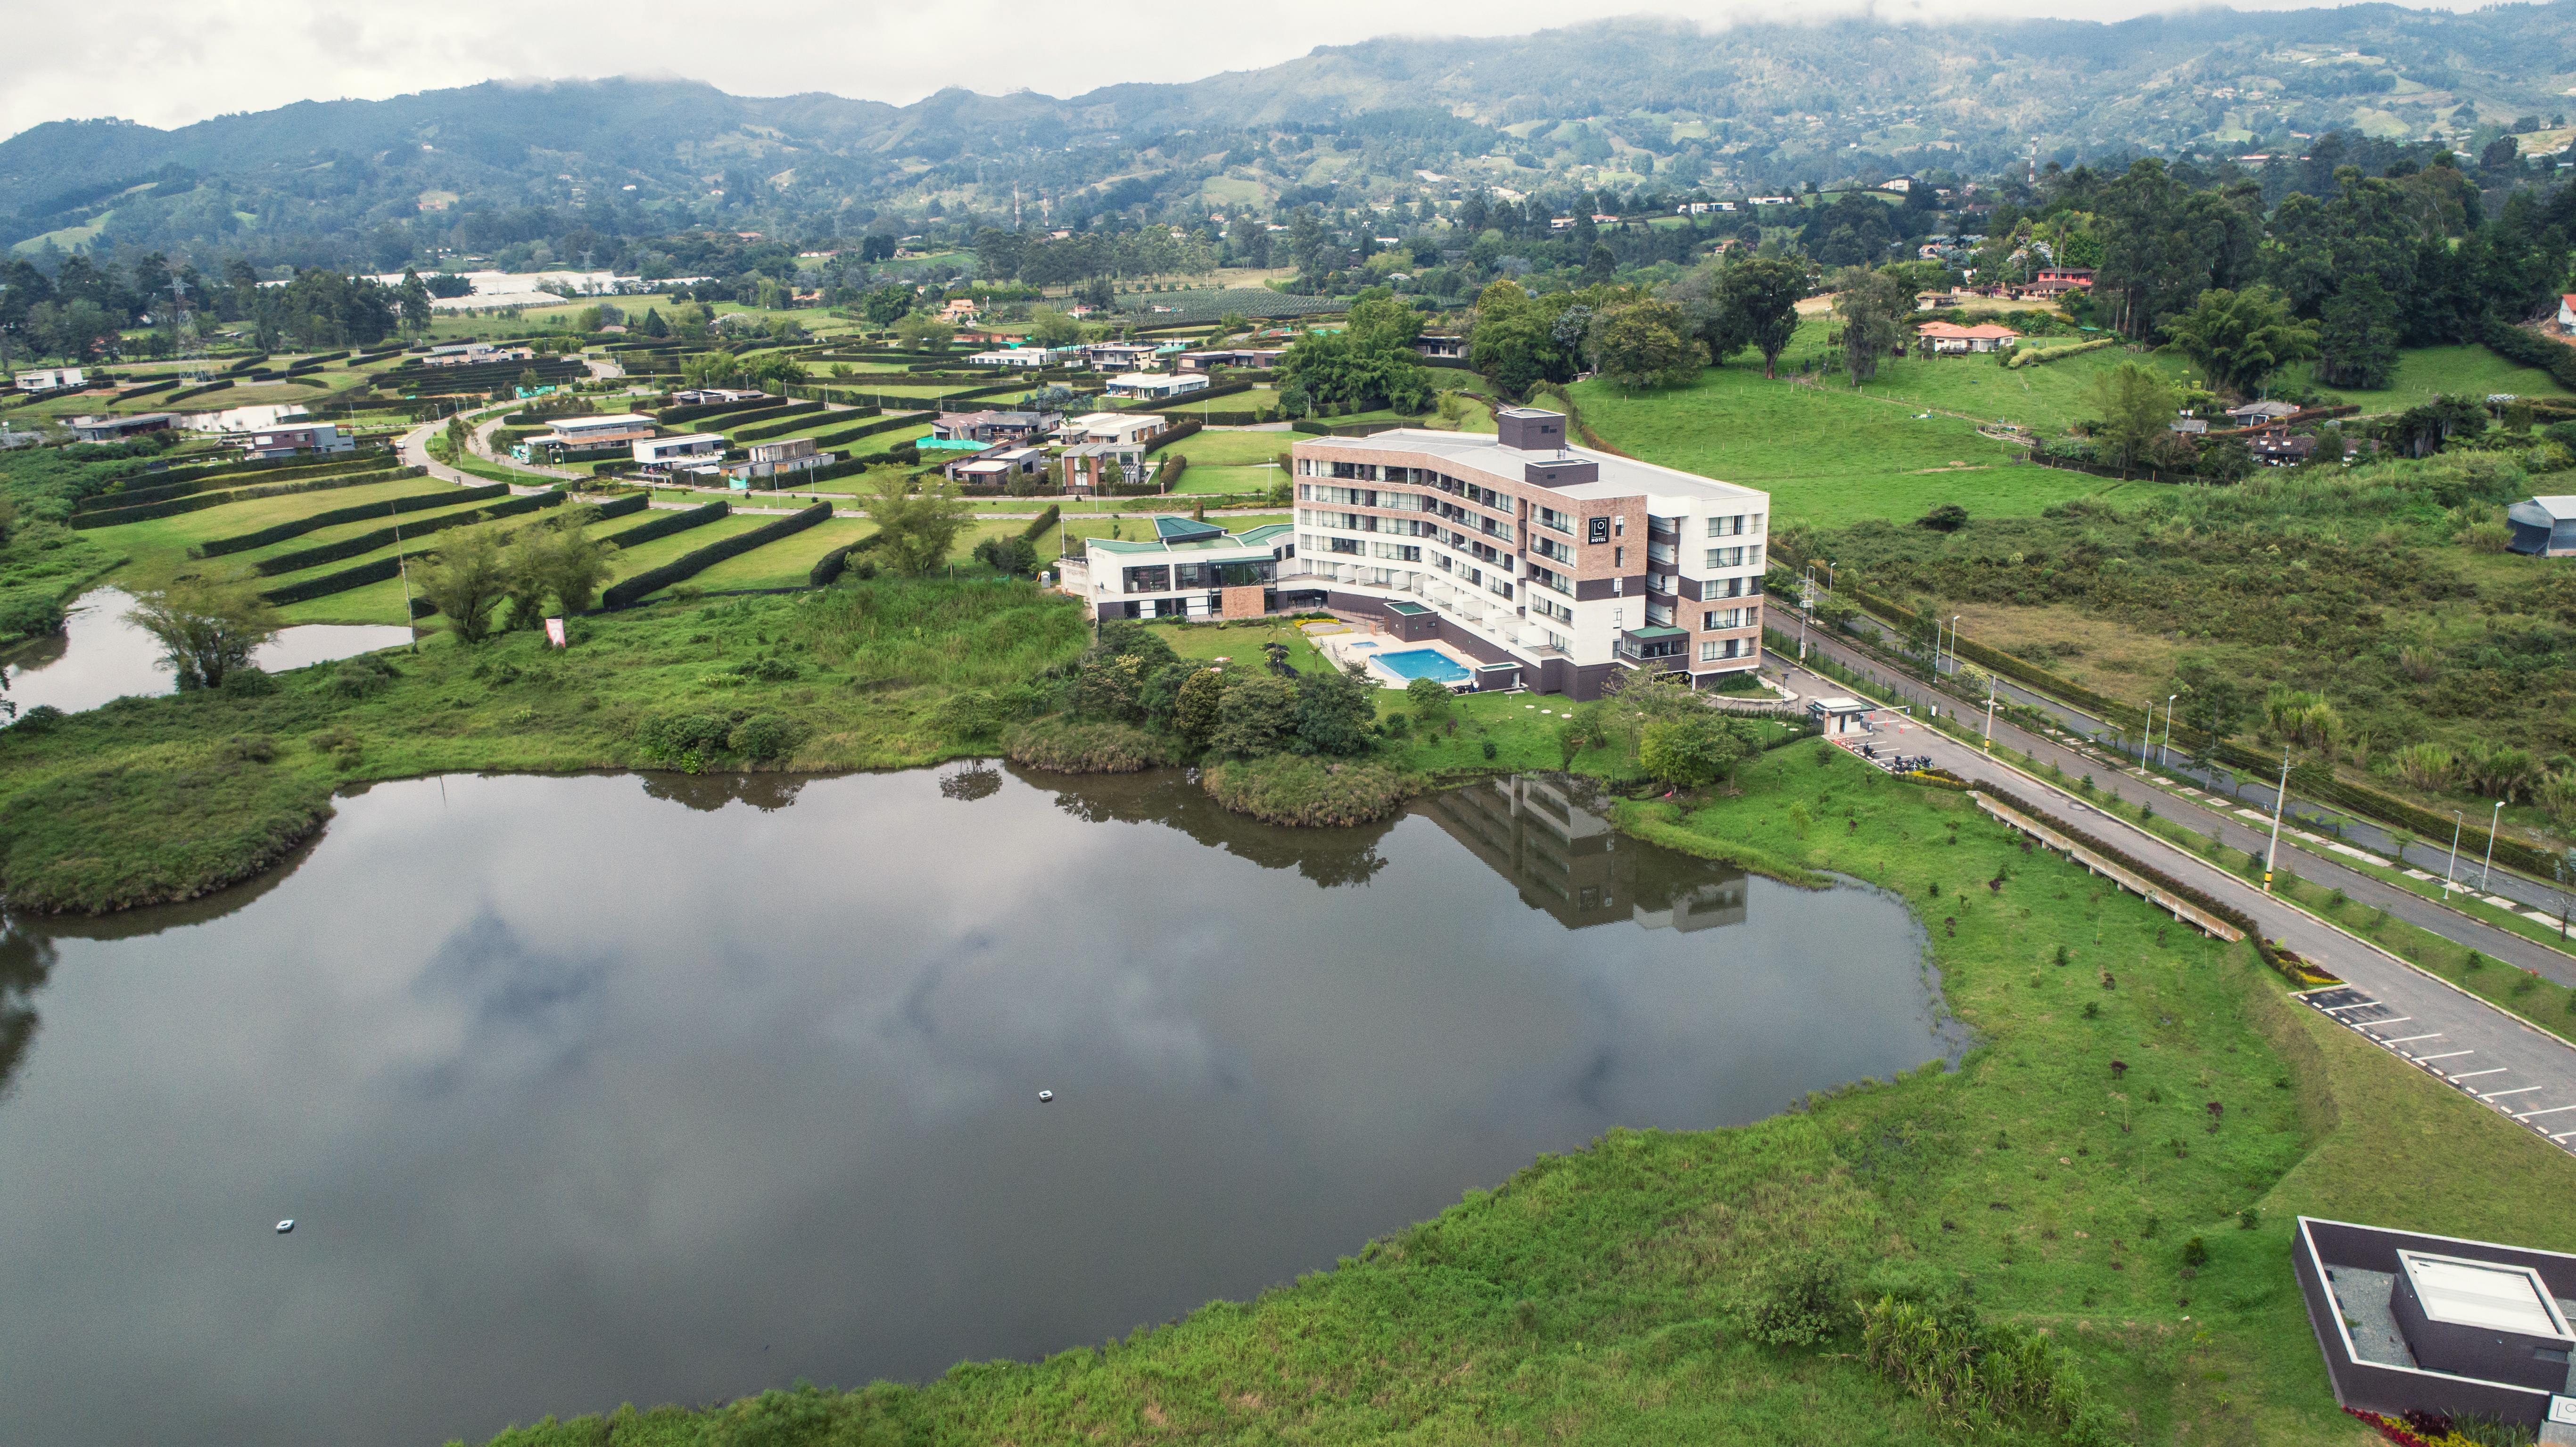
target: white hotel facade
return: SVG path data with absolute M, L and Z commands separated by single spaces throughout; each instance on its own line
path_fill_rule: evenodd
M 1760 666 L 1768 493 L 1565 443 L 1563 415 L 1522 407 L 1497 414 L 1497 435 L 1400 428 L 1361 438 L 1308 438 L 1293 444 L 1294 524 L 1245 535 L 1127 542 L 1094 539 L 1062 568 L 1063 585 L 1104 617 L 1234 617 L 1326 607 L 1346 615 L 1375 615 L 1399 641 L 1440 643 L 1469 661 L 1478 688 L 1522 687 L 1590 700 L 1618 673 L 1642 669 L 1686 672 L 1699 687 Z M 1240 565 L 1221 597 L 1202 567 L 1164 566 L 1172 549 Z

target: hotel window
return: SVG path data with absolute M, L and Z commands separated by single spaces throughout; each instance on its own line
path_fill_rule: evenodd
M 1746 548 L 1740 547 L 1711 548 L 1707 550 L 1705 566 L 1711 569 L 1734 567 L 1744 565 Z
M 1552 539 L 1541 537 L 1533 540 L 1532 547 L 1536 553 L 1553 561 L 1569 565 L 1573 562 L 1572 550 L 1567 546 Z
M 1624 627 L 1624 608 L 1615 607 L 1612 611 L 1611 620 L 1612 627 L 1615 629 Z
M 1571 535 L 1573 531 L 1573 518 L 1569 515 L 1541 505 L 1537 510 L 1537 519 L 1543 526 Z
M 1571 641 L 1563 636 L 1547 630 L 1542 630 L 1548 646 L 1558 652 L 1570 653 L 1572 648 Z
M 1744 533 L 1746 520 L 1743 515 L 1713 516 L 1707 519 L 1707 536 L 1713 538 L 1740 535 Z
M 1719 661 L 1721 644 L 1720 640 L 1707 640 L 1700 644 L 1699 659 L 1703 662 L 1712 662 Z
M 1418 545 L 1395 544 L 1379 542 L 1370 544 L 1371 556 L 1397 561 L 1421 562 L 1421 549 Z
M 1328 552 L 1338 554 L 1361 555 L 1364 551 L 1364 544 L 1358 539 L 1335 537 L 1329 537 L 1324 540 Z
M 1489 590 L 1501 598 L 1508 601 L 1512 598 L 1513 594 L 1512 584 L 1499 576 L 1488 582 Z

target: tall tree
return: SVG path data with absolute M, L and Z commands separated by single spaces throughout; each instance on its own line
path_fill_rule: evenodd
M 899 470 L 886 470 L 873 479 L 866 511 L 883 539 L 875 551 L 896 571 L 917 576 L 928 574 L 945 562 L 958 535 L 972 518 L 971 510 L 958 498 L 952 485 L 943 480 L 926 484 L 919 493 L 911 492 L 909 478 Z
M 249 666 L 251 655 L 279 632 L 283 621 L 249 582 L 198 580 L 183 582 L 140 594 L 126 617 L 162 644 L 164 660 L 174 669 L 180 689 L 219 688 L 227 676 Z
M 2145 458 L 2154 445 L 2168 435 L 2176 410 L 2176 393 L 2154 369 L 2127 360 L 2113 368 L 2096 374 L 2087 385 L 2085 399 L 2098 415 L 2095 437 L 2124 472 Z
M 1794 337 L 1798 322 L 1795 306 L 1812 288 L 1811 276 L 1804 263 L 1784 257 L 1756 257 L 1727 268 L 1720 290 L 1721 324 L 1728 338 L 1742 340 L 1723 349 L 1730 352 L 1748 344 L 1763 357 L 1766 378 L 1776 377 L 1776 359 Z M 1711 345 L 1712 354 L 1719 354 L 1719 347 Z
M 2202 293 L 2189 311 L 2169 321 L 2167 328 L 2183 351 L 2206 368 L 2212 385 L 2250 393 L 2279 367 L 2315 354 L 2316 330 L 2294 319 L 2283 296 L 2268 286 L 2256 285 L 2239 292 L 2213 288 Z
M 1914 289 L 1899 273 L 1852 266 L 1835 274 L 1833 312 L 1841 325 L 1845 369 L 1855 387 L 1872 380 L 1882 361 L 1902 348 L 1906 335 L 1904 320 L 1914 309 Z
M 2394 378 L 2399 357 L 2398 304 L 2376 278 L 2365 274 L 2344 285 L 2323 307 L 2316 340 L 2316 379 L 2330 386 L 2368 390 L 2386 388 Z

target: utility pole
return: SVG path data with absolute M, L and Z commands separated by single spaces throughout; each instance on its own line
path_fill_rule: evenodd
M 2277 858 L 2278 840 L 2283 816 L 2286 811 L 2286 782 L 2290 764 L 2289 750 L 2285 747 L 2279 785 L 2276 791 L 2275 811 L 2264 871 L 2263 890 L 2266 894 L 2271 893 Z

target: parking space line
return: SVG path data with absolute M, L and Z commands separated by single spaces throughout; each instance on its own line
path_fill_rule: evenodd
M 2546 1085 L 2537 1085 L 2529 1087 L 2522 1087 L 2506 1090 L 2484 1093 L 2480 1098 L 2492 1101 L 2508 1096 L 2523 1094 L 2546 1089 Z
M 2576 1104 L 2566 1106 L 2552 1107 L 2515 1115 L 2515 1120 L 2526 1120 L 2546 1115 L 2559 1113 L 2570 1110 L 2576 1110 Z
M 2394 1045 L 2438 1038 L 2442 1038 L 2443 1032 L 2432 1032 L 2419 1035 L 2394 1039 L 2380 1039 L 2380 1043 L 2387 1045 Z M 2371 1023 L 2386 1023 L 2384 1022 L 2363 1022 L 2365 1026 Z
M 2409 1057 L 2416 1060 L 2420 1063 L 2459 1057 L 2476 1053 L 2472 1048 L 2433 1055 Z
M 2463 1080 L 2496 1073 L 2505 1073 L 2510 1067 L 2498 1067 L 2474 1072 L 2467 1072 L 2450 1077 L 2455 1080 Z

